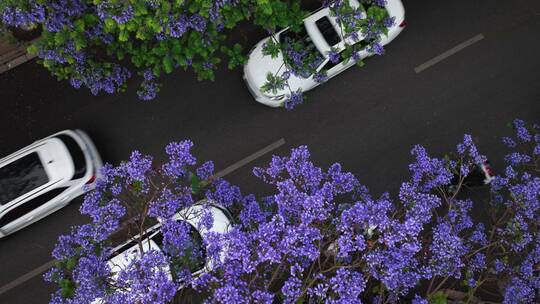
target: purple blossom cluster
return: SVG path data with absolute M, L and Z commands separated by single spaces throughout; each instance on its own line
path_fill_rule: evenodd
M 28 6 L 29 6 L 27 10 L 25 10 L 20 7 L 12 6 L 8 6 L 4 8 L 1 12 L 1 19 L 4 24 L 15 27 L 23 27 L 28 28 L 36 25 L 42 23 L 45 19 L 45 7 L 38 3 L 31 1 Z
M 201 242 L 196 239 L 188 220 L 193 215 L 185 212 L 203 197 L 194 195 L 192 182 L 189 178 L 196 170 L 202 180 L 208 180 L 208 191 L 214 190 L 216 198 L 229 199 L 230 189 L 222 185 L 223 181 L 217 178 L 215 186 L 209 179 L 213 170 L 212 162 L 206 162 L 198 167 L 195 157 L 190 153 L 191 141 L 169 143 L 166 150 L 170 160 L 159 170 L 154 166 L 152 157 L 134 150 L 128 160 L 116 166 L 106 165 L 102 168 L 94 189 L 86 195 L 80 209 L 81 214 L 89 216 L 92 222 L 74 228 L 70 234 L 61 236 L 51 255 L 59 262 L 44 276 L 47 281 L 58 284 L 59 288 L 51 297 L 51 303 L 91 303 L 98 299 L 107 303 L 167 303 L 176 294 L 179 286 L 191 280 L 191 270 L 203 262 L 205 255 L 215 257 L 222 248 L 210 243 L 207 255 Z M 125 256 L 125 265 L 109 262 L 112 257 L 126 252 L 113 252 L 120 234 L 124 239 L 138 240 L 138 254 Z M 161 236 L 160 249 L 151 248 L 143 241 L 156 223 L 160 223 L 159 232 Z M 199 228 L 209 230 L 213 225 L 213 218 L 206 203 L 195 209 L 202 212 Z M 219 237 L 215 236 L 208 239 L 217 241 Z
M 84 0 L 55 0 L 53 1 L 49 1 L 46 6 L 46 12 L 45 27 L 49 32 L 56 33 L 66 29 L 71 31 L 73 28 L 73 20 L 83 15 L 89 8 L 89 7 Z
M 538 172 L 539 155 L 535 153 L 540 143 L 540 128 L 537 124 L 530 125 L 521 120 L 515 119 L 512 124 L 515 132 L 514 136 L 504 137 L 503 141 L 511 151 L 506 155 L 505 160 L 507 165 L 503 174 L 494 180 L 492 188 L 493 201 L 490 203 L 496 208 L 511 211 L 502 214 L 499 225 L 495 226 L 495 234 L 499 244 L 503 247 L 508 248 L 511 258 L 501 259 L 496 260 L 495 270 L 497 274 L 505 273 L 510 277 L 504 292 L 504 303 L 532 303 L 538 301 L 540 290 L 540 274 L 537 269 L 540 262 L 540 252 L 538 228 L 538 220 L 540 216 L 540 178 Z
M 514 142 L 511 152 L 530 156 L 531 162 L 516 164 L 507 158 L 507 169 L 491 183 L 491 202 L 475 201 L 467 197 L 460 184 L 450 192 L 454 176 L 467 175 L 475 163 L 486 159 L 478 151 L 470 135 L 466 135 L 450 156 L 443 158 L 431 157 L 423 146 L 413 146 L 409 180 L 403 182 L 396 198 L 386 193 L 375 199 L 352 173 L 344 171 L 337 162 L 325 169 L 313 163 L 307 146 L 295 147 L 287 156 L 274 156 L 266 166 L 253 168 L 253 175 L 275 190 L 272 194 L 259 198 L 252 194 L 243 196 L 239 188 L 223 180 L 213 178 L 213 165 L 210 161 L 199 165 L 190 151 L 193 145 L 191 141 L 173 142 L 166 147 L 168 161 L 158 169 L 153 168 L 151 158 L 134 151 L 129 161 L 115 167 L 105 166 L 95 191 L 87 194 L 80 212 L 91 217 L 92 223 L 76 227 L 69 236 L 61 236 L 52 255 L 61 263 L 44 276 L 50 282 L 73 282 L 75 289 L 62 288 L 52 296 L 51 303 L 66 303 L 66 293 L 70 301 L 85 301 L 100 298 L 110 299 L 112 303 L 139 301 L 143 303 L 164 303 L 174 296 L 178 287 L 188 285 L 206 294 L 206 303 L 296 303 L 300 302 L 351 303 L 426 303 L 438 297 L 449 297 L 448 288 L 458 289 L 472 296 L 487 282 L 498 281 L 503 303 L 533 303 L 538 301 L 540 289 L 540 235 L 538 231 L 540 204 L 540 179 L 536 165 L 539 159 L 533 152 L 540 139 L 539 128 L 515 121 L 516 135 L 505 140 Z M 161 220 L 162 251 L 149 251 L 113 275 L 107 262 L 111 249 L 110 237 L 130 215 L 138 222 L 147 217 Z M 195 245 L 190 224 L 172 219 L 178 211 L 194 205 L 198 198 L 210 200 L 232 211 L 235 221 L 226 233 L 211 232 L 204 235 L 204 248 Z M 196 229 L 208 232 L 216 223 L 212 214 L 202 209 Z M 213 261 L 203 274 L 195 276 L 191 274 L 196 261 Z M 472 218 L 474 208 L 486 210 L 494 221 Z M 197 183 L 199 179 L 207 182 L 203 192 Z M 123 289 L 116 293 L 110 282 L 114 282 Z
M 286 109 L 290 110 L 303 103 L 304 101 L 304 97 L 302 93 L 303 92 L 297 91 L 295 92 L 291 92 L 291 93 L 288 99 L 285 101 L 284 106 Z
M 92 94 L 95 95 L 102 91 L 109 93 L 120 92 L 127 80 L 131 77 L 131 73 L 128 69 L 116 64 L 115 63 L 108 71 L 100 67 L 95 67 L 86 65 L 76 66 L 76 73 L 72 79 L 78 80 L 82 84 L 89 88 Z
M 138 91 L 137 90 L 137 94 L 140 99 L 145 101 L 152 100 L 156 97 L 159 88 L 157 83 L 155 82 L 155 78 L 151 70 L 146 70 L 143 74 L 143 80 Z
M 36 52 L 43 61 L 43 65 L 60 79 L 66 79 L 76 88 L 87 87 L 95 95 L 101 92 L 111 93 L 123 91 L 131 74 L 130 70 L 135 69 L 140 76 L 148 69 L 153 69 L 158 77 L 163 57 L 169 55 L 171 44 L 177 44 L 174 53 L 184 52 L 184 48 L 190 48 L 191 43 L 178 49 L 178 40 L 187 32 L 195 32 L 205 46 L 211 46 L 214 40 L 223 40 L 218 32 L 223 31 L 227 17 L 222 13 L 241 4 L 236 0 L 226 0 L 214 1 L 207 5 L 178 4 L 174 6 L 164 0 L 126 1 L 113 1 L 59 0 L 47 1 L 25 0 L 5 0 L 8 2 L 0 4 L 0 17 L 3 24 L 27 29 L 39 26 L 44 30 L 43 39 L 35 44 Z M 216 66 L 212 63 L 216 59 L 211 55 L 220 49 L 213 46 L 204 54 L 194 54 L 199 63 L 193 69 L 200 75 L 211 75 Z M 160 89 L 156 79 L 143 78 L 137 93 L 140 100 L 153 100 Z M 154 48 L 154 41 L 162 41 L 161 47 L 168 49 L 153 53 L 148 52 L 148 48 Z M 166 70 L 180 66 L 179 61 L 167 65 Z M 71 45 L 76 45 L 77 56 L 68 49 Z M 164 4 L 169 8 L 165 15 L 160 11 Z M 126 59 L 130 55 L 131 64 L 126 65 Z M 136 38 L 139 43 L 133 44 L 132 37 Z M 188 56 L 191 61 L 193 56 Z
M 119 271 L 114 280 L 115 292 L 107 295 L 104 299 L 107 303 L 147 303 L 151 304 L 166 303 L 172 300 L 177 291 L 177 285 L 171 280 L 169 272 L 170 262 L 168 258 L 160 252 L 153 250 L 149 250 L 139 258 L 133 259 L 131 263 L 126 267 Z
M 254 174 L 266 183 L 276 186 L 277 193 L 258 201 L 252 196 L 242 201 L 239 229 L 224 237 L 232 247 L 219 271 L 225 273 L 225 278 L 216 274 L 210 302 L 221 302 L 220 292 L 228 290 L 236 301 L 252 301 L 255 294 L 270 294 L 268 302 L 277 296 L 285 302 L 321 300 L 330 303 L 355 303 L 369 299 L 374 302 L 395 302 L 408 297 L 423 284 L 430 285 L 426 298 L 430 298 L 448 283 L 464 280 L 469 288 L 475 289 L 487 279 L 494 260 L 491 249 L 498 244 L 487 236 L 485 225 L 481 222 L 474 222 L 471 216 L 473 201 L 447 195 L 446 188 L 450 186 L 454 172 L 468 173 L 470 169 L 463 169 L 485 158 L 479 154 L 470 136 L 466 136 L 457 147 L 454 159 L 441 159 L 429 157 L 423 147 L 417 146 L 411 151 L 416 161 L 410 165 L 411 179 L 402 185 L 397 204 L 386 194 L 374 200 L 351 174 L 342 172 L 339 165 L 332 166 L 326 172 L 309 161 L 309 151 L 304 147 L 294 149 L 288 157 L 274 157 L 268 166 L 254 169 Z M 534 299 L 534 288 L 520 289 L 524 282 L 530 283 L 530 275 L 524 275 L 512 279 L 517 287 L 508 291 L 522 291 L 522 295 L 517 295 L 512 299 Z M 383 286 L 384 292 L 376 296 L 369 291 L 375 286 Z M 413 303 L 427 303 L 424 298 L 415 295 Z M 332 262 L 325 266 L 328 257 L 333 257 Z M 260 273 L 279 273 L 269 277 Z M 535 260 L 526 265 L 538 265 Z M 527 189 L 537 191 L 528 184 Z M 348 281 L 349 275 L 356 279 Z M 523 223 L 516 226 L 525 227 Z

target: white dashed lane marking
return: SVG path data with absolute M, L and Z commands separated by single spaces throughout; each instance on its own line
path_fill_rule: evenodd
M 443 53 L 414 68 L 415 72 L 419 73 L 440 62 L 462 50 L 484 39 L 484 35 L 481 33 L 472 38 L 459 44 Z

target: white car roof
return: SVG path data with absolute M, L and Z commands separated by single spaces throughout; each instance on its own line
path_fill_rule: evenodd
M 309 16 L 304 20 L 304 25 L 308 34 L 311 38 L 314 44 L 320 53 L 324 56 L 329 52 L 331 48 L 316 25 L 316 21 L 322 18 L 327 17 L 334 23 L 333 17 L 330 17 L 330 8 L 324 8 Z
M 11 191 L 22 191 L 19 195 L 15 194 L 9 196 L 6 189 L 2 189 L 5 199 L 11 198 L 8 203 L 0 201 L 0 211 L 1 211 L 23 200 L 27 199 L 33 195 L 45 189 L 50 188 L 54 185 L 59 184 L 70 179 L 74 172 L 73 162 L 70 154 L 65 145 L 58 138 L 45 138 L 30 145 L 1 159 L 0 160 L 0 183 L 4 182 L 15 188 L 15 178 L 27 179 L 27 186 L 21 185 L 20 189 L 12 188 Z M 7 169 L 11 165 L 20 164 L 21 166 L 27 164 L 21 163 L 25 158 L 35 164 L 36 156 L 39 161 L 42 168 L 40 169 L 38 165 L 31 167 L 33 172 L 29 172 L 25 175 L 15 175 L 19 172 L 14 172 Z M 41 175 L 44 183 L 40 183 L 34 187 L 28 184 L 30 180 L 36 181 L 37 175 Z M 11 168 L 17 170 L 22 168 Z
M 343 38 L 340 27 L 335 17 L 331 16 L 331 12 L 329 7 L 318 10 L 304 19 L 304 25 L 307 31 L 314 43 L 317 48 L 321 54 L 326 57 L 328 52 L 334 47 L 340 51 L 346 47 L 343 41 Z M 330 46 L 320 31 L 316 23 L 316 22 L 325 17 L 327 17 L 336 32 L 341 39 L 341 40 L 337 45 Z M 349 0 L 349 4 L 354 8 L 356 8 L 361 4 L 356 0 Z M 363 35 L 360 31 L 359 33 L 361 40 Z M 349 42 L 354 43 L 354 40 Z M 362 15 L 365 17 L 365 14 Z

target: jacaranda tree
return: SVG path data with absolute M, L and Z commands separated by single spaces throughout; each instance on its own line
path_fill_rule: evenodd
M 229 68 L 244 63 L 240 44 L 225 44 L 226 37 L 239 22 L 247 20 L 266 28 L 284 27 L 303 15 L 298 0 L 219 0 L 73 0 L 10 0 L 0 3 L 0 11 L 3 23 L 10 26 L 21 27 L 43 26 L 43 38 L 29 49 L 38 55 L 42 64 L 60 80 L 69 80 L 74 87 L 87 86 L 95 95 L 101 91 L 112 93 L 125 89 L 127 80 L 134 74 L 141 75 L 142 79 L 138 93 L 140 98 L 146 100 L 154 98 L 158 89 L 155 79 L 163 73 L 170 73 L 176 68 L 192 69 L 199 79 L 212 79 L 221 54 L 229 55 Z
M 196 162 L 189 152 L 190 142 L 172 143 L 166 150 L 171 159 L 158 170 L 152 168 L 149 158 L 134 153 L 129 161 L 115 168 L 107 166 L 97 189 L 86 196 L 81 212 L 92 217 L 92 224 L 76 227 L 71 235 L 61 237 L 53 254 L 59 263 L 45 277 L 58 283 L 60 288 L 53 298 L 52 303 L 88 303 L 99 297 L 111 303 L 164 303 L 172 299 L 180 285 L 200 291 L 207 303 L 448 303 L 449 299 L 475 303 L 487 295 L 508 303 L 537 303 L 540 299 L 540 234 L 538 230 L 540 215 L 540 125 L 529 126 L 517 119 L 513 124 L 517 135 L 502 139 L 511 150 L 505 159 L 507 165 L 492 182 L 482 199 L 472 199 L 473 189 L 468 189 L 466 177 L 486 160 L 478 151 L 470 136 L 466 135 L 455 151 L 441 158 L 429 156 L 424 147 L 416 146 L 411 150 L 414 160 L 409 166 L 411 177 L 402 183 L 396 198 L 386 193 L 375 199 L 351 173 L 343 171 L 339 163 L 324 169 L 313 164 L 307 147 L 294 148 L 287 157 L 274 156 L 268 166 L 253 169 L 255 176 L 275 189 L 272 195 L 258 198 L 253 194 L 242 196 L 239 189 L 221 180 L 212 180 L 212 165 L 206 163 L 193 171 Z M 120 275 L 113 275 L 107 262 L 110 255 L 111 234 L 120 228 L 122 218 L 134 218 L 134 233 L 141 233 L 141 218 L 159 218 L 165 223 L 162 228 L 165 238 L 163 251 L 142 251 Z M 205 240 L 202 248 L 194 248 L 182 228 L 169 229 L 167 218 L 200 198 L 207 198 L 228 207 L 237 219 L 227 233 L 213 235 Z M 199 276 L 190 277 L 188 263 L 178 257 L 198 258 L 201 250 L 213 261 L 213 269 Z M 181 274 L 168 277 L 158 270 L 164 267 L 178 269 Z
M 206 162 L 198 166 L 195 157 L 189 152 L 193 144 L 189 141 L 171 143 L 165 148 L 169 160 L 160 167 L 155 167 L 152 158 L 134 150 L 129 160 L 116 167 L 105 165 L 95 190 L 86 195 L 80 211 L 91 218 L 90 223 L 75 227 L 70 235 L 61 236 L 52 255 L 58 262 L 46 275 L 46 280 L 58 284 L 59 289 L 52 297 L 51 303 L 148 303 L 165 303 L 172 300 L 180 286 L 191 284 L 191 271 L 194 267 L 213 257 L 207 248 L 201 248 L 201 244 L 195 240 L 187 220 L 195 216 L 200 217 L 198 229 L 209 229 L 213 224 L 213 218 L 202 198 L 209 199 L 224 206 L 229 206 L 240 197 L 239 189 L 222 180 L 213 178 L 213 162 Z M 132 240 L 138 247 L 140 254 L 130 258 L 125 266 L 108 263 L 115 246 L 122 244 L 127 240 Z M 162 238 L 160 250 L 152 249 L 147 241 L 151 230 L 159 221 Z M 188 210 L 195 205 L 202 206 L 196 214 L 180 211 Z
M 7 0 L 0 3 L 1 22 L 7 26 L 26 28 L 42 27 L 43 33 L 41 39 L 29 48 L 30 52 L 37 54 L 41 64 L 60 80 L 68 80 L 75 88 L 86 87 L 94 94 L 101 92 L 112 93 L 125 90 L 128 79 L 137 74 L 140 80 L 138 95 L 143 100 L 154 99 L 159 88 L 158 78 L 164 73 L 172 73 L 176 68 L 190 69 L 194 71 L 198 79 L 214 79 L 214 72 L 223 57 L 228 58 L 228 67 L 232 69 L 246 61 L 242 45 L 229 41 L 239 23 L 246 21 L 274 34 L 281 29 L 289 26 L 298 31 L 303 19 L 309 13 L 301 9 L 302 0 L 73 0 Z M 365 47 L 378 54 L 384 52 L 378 42 L 392 22 L 383 8 L 385 0 L 361 0 L 370 5 L 370 9 L 350 7 L 349 1 L 338 0 L 329 5 L 343 29 L 341 34 L 347 39 L 347 50 L 341 53 L 341 57 L 356 60 L 360 50 Z M 296 43 L 268 43 L 265 53 L 275 57 L 278 51 L 285 55 L 289 73 L 304 75 L 307 70 L 312 71 L 317 59 L 303 52 L 300 44 Z M 269 90 L 277 86 L 286 86 L 286 74 L 274 76 L 265 87 Z M 302 101 L 302 92 L 292 92 L 286 107 L 291 108 Z M 323 70 L 315 75 L 319 82 L 325 80 L 325 74 Z M 360 39 L 360 34 L 366 37 L 367 45 L 354 44 Z M 331 52 L 331 60 L 337 60 L 339 56 Z M 328 7 L 329 1 L 316 1 Z

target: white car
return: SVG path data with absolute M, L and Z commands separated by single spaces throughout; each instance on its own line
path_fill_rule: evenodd
M 315 12 L 305 19 L 300 33 L 295 33 L 286 28 L 274 35 L 279 42 L 289 39 L 302 42 L 308 51 L 316 52 L 318 66 L 316 71 L 327 70 L 327 77 L 331 78 L 355 64 L 354 60 L 343 61 L 335 63 L 329 60 L 328 54 L 332 48 L 340 52 L 346 48 L 342 36 L 340 26 L 334 17 L 330 16 L 330 8 L 326 7 Z M 267 80 L 268 72 L 280 77 L 285 71 L 283 57 L 281 53 L 275 58 L 263 55 L 263 49 L 266 42 L 273 38 L 269 37 L 259 42 L 251 51 L 247 62 L 244 67 L 244 78 L 251 93 L 258 102 L 271 107 L 278 107 L 283 106 L 289 92 L 300 90 L 304 92 L 314 88 L 319 84 L 312 75 L 290 75 L 287 82 L 291 89 L 285 88 L 276 92 L 263 92 L 261 88 Z M 394 17 L 394 25 L 388 29 L 388 35 L 382 35 L 380 44 L 384 46 L 393 40 L 403 29 L 405 25 L 405 11 L 401 0 L 387 0 L 386 8 L 390 17 Z M 374 55 L 364 48 L 359 54 L 362 59 Z M 359 7 L 359 0 L 349 0 L 351 7 Z M 362 33 L 358 33 L 360 38 L 359 44 L 365 44 Z M 350 44 L 355 42 L 346 40 Z
M 204 201 L 200 201 L 194 205 L 176 214 L 173 219 L 179 221 L 186 221 L 193 228 L 192 232 L 196 235 L 195 239 L 199 239 L 201 245 L 206 234 L 210 232 L 221 233 L 227 233 L 231 227 L 232 221 L 232 216 L 226 208 L 210 202 Z M 109 261 L 109 265 L 113 273 L 124 269 L 129 263 L 132 258 L 138 255 L 140 251 L 137 238 L 134 238 L 116 247 L 113 251 L 113 256 Z M 147 236 L 142 242 L 143 246 L 143 250 L 154 250 L 161 251 L 163 237 L 161 231 L 161 222 L 149 228 L 146 234 Z M 210 230 L 198 227 L 204 212 L 210 212 L 213 217 L 213 224 Z M 206 261 L 200 268 L 193 273 L 194 277 L 204 272 L 212 269 L 212 261 Z
M 209 201 L 203 200 L 190 207 L 179 212 L 172 219 L 189 223 L 192 230 L 193 241 L 197 243 L 197 246 L 202 246 L 206 235 L 210 232 L 223 234 L 230 230 L 233 220 L 231 215 L 227 209 L 219 205 Z M 135 258 L 140 254 L 140 250 L 138 238 L 133 238 L 127 242 L 118 246 L 113 249 L 112 257 L 109 260 L 108 264 L 113 274 L 113 278 L 128 265 Z M 142 242 L 143 251 L 152 250 L 161 251 L 163 236 L 161 230 L 161 223 L 159 223 L 148 229 L 146 236 Z M 211 270 L 216 262 L 203 256 L 203 261 L 198 265 L 194 265 L 195 269 L 192 270 L 193 277 L 197 277 L 203 273 Z M 198 226 L 205 212 L 210 212 L 213 217 L 213 226 L 209 229 Z M 222 263 L 225 256 L 225 252 L 221 252 L 220 258 Z M 92 304 L 102 303 L 102 299 L 97 299 Z M 169 277 L 173 279 L 169 268 Z
M 74 198 L 84 193 L 93 187 L 102 165 L 101 159 L 94 145 L 86 133 L 80 130 L 65 130 L 38 141 L 0 160 L 0 239 L 33 223 L 64 207 Z

